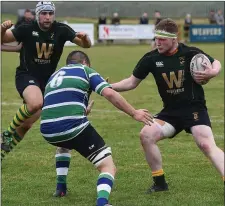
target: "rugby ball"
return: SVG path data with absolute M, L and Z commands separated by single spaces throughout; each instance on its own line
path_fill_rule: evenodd
M 197 71 L 204 71 L 205 69 L 205 68 L 202 64 L 208 65 L 211 69 L 212 67 L 212 65 L 210 61 L 206 55 L 199 53 L 200 54 L 196 54 L 192 59 L 190 63 L 190 71 L 193 78 L 194 79 L 195 79 L 194 76 L 194 72 Z M 207 81 L 203 81 L 199 84 L 203 85 L 209 82 Z

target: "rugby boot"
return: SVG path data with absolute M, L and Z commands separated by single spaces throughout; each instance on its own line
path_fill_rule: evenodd
M 150 194 L 154 192 L 167 191 L 168 189 L 168 184 L 166 183 L 163 185 L 156 185 L 155 183 L 145 192 L 148 194 Z
M 10 152 L 12 148 L 11 144 L 13 139 L 12 134 L 7 131 L 4 131 L 1 135 L 1 150 L 5 151 L 6 152 Z

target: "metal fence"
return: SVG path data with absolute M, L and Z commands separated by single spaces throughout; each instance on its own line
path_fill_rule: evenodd
M 64 17 L 66 16 L 79 17 L 87 17 L 96 18 L 103 13 L 107 16 L 112 16 L 113 12 L 118 12 L 120 17 L 129 17 L 138 18 L 143 12 L 147 12 L 150 18 L 152 17 L 155 10 L 159 10 L 163 17 L 168 17 L 175 18 L 184 17 L 187 13 L 191 13 L 192 17 L 196 17 L 203 18 L 207 16 L 211 8 L 216 10 L 220 8 L 224 12 L 224 2 L 55 2 L 56 8 L 56 15 Z M 28 8 L 32 9 L 33 7 L 34 9 L 37 2 L 1 2 L 1 9 L 2 13 L 17 14 L 18 9 Z

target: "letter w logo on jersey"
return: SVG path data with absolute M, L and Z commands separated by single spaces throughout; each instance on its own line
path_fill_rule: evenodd
M 41 46 L 39 42 L 36 42 L 36 46 L 38 58 L 42 59 L 44 54 L 44 59 L 49 59 L 53 51 L 53 46 L 55 45 L 51 44 L 42 43 Z
M 162 73 L 162 75 L 165 81 L 170 89 L 174 88 L 174 82 L 176 86 L 176 88 L 180 88 L 182 86 L 184 78 L 184 71 L 182 70 L 178 70 L 177 77 L 175 73 L 176 72 L 170 72 L 169 79 L 168 78 L 166 73 Z

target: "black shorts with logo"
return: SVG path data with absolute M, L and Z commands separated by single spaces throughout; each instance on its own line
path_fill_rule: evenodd
M 66 148 L 71 150 L 73 149 L 80 153 L 83 157 L 87 158 L 88 157 L 92 154 L 101 149 L 104 147 L 105 147 L 105 143 L 103 139 L 91 125 L 89 124 L 79 135 L 70 140 L 62 142 L 56 143 L 49 143 L 55 146 Z
M 159 113 L 155 115 L 155 118 L 158 119 L 162 120 L 170 124 L 175 128 L 176 132 L 171 138 L 175 136 L 183 130 L 184 130 L 188 133 L 191 133 L 190 129 L 194 126 L 199 125 L 205 125 L 211 127 L 211 124 L 206 105 L 191 104 L 188 106 L 182 107 L 178 109 L 174 108 L 165 108 Z
M 46 84 L 48 80 L 49 79 L 44 79 L 41 81 L 31 75 L 28 71 L 20 70 L 18 66 L 16 73 L 15 80 L 16 87 L 18 92 L 22 98 L 23 98 L 22 94 L 26 87 L 27 87 L 31 85 L 35 85 L 39 87 L 43 95 L 44 93 Z

